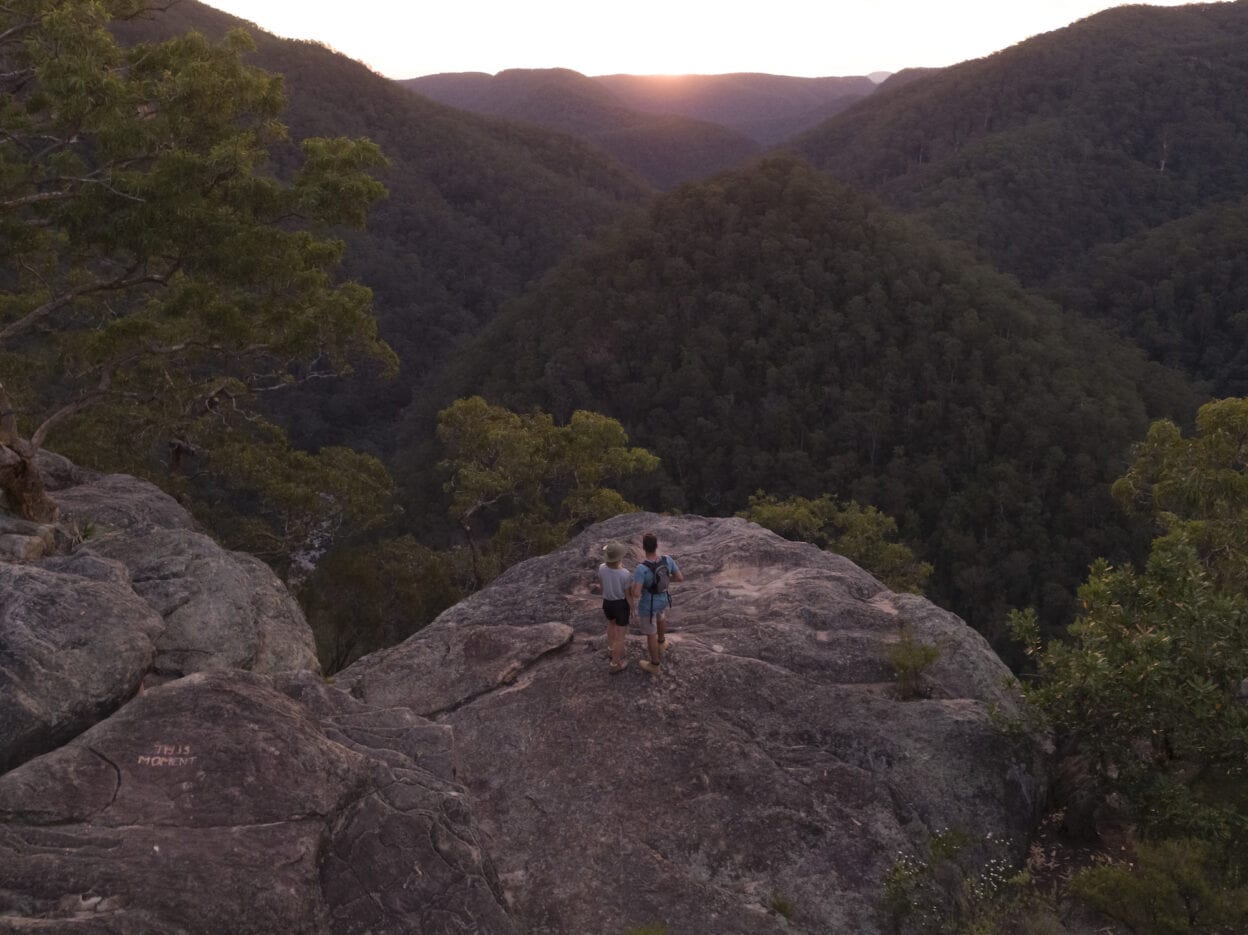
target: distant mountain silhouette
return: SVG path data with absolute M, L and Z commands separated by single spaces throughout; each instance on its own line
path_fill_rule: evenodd
M 741 132 L 766 145 L 777 143 L 815 125 L 876 91 L 876 83 L 867 76 L 809 78 L 753 73 L 735 73 L 716 75 L 653 76 L 613 75 L 591 79 L 608 88 L 627 106 L 646 112 L 679 115 L 721 124 Z
M 912 82 L 939 73 L 943 68 L 911 67 L 885 76 L 877 88 L 877 92 L 893 91 Z
M 822 122 L 876 91 L 876 83 L 866 76 L 806 78 L 749 73 L 716 75 L 655 76 L 619 75 L 591 77 L 566 69 L 512 69 L 493 75 L 477 72 L 437 74 L 400 81 L 403 86 L 436 101 L 470 111 L 524 121 L 574 134 L 601 147 L 663 189 L 745 163 L 767 146 L 789 138 Z
M 445 74 L 400 81 L 400 85 L 436 101 L 473 112 L 524 121 L 571 134 L 598 145 L 658 187 L 665 188 L 742 164 L 762 152 L 762 145 L 742 133 L 719 124 L 678 115 L 647 113 L 629 107 L 605 84 L 568 69 L 514 69 L 492 76 L 479 73 Z

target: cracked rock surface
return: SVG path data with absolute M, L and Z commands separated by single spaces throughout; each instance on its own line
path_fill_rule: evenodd
M 156 656 L 155 642 L 165 627 L 159 615 L 127 586 L 123 572 L 114 566 L 77 559 L 64 559 L 42 565 L 0 563 L 0 772 L 58 745 L 105 717 L 133 695 Z
M 956 617 L 915 596 L 894 594 L 844 558 L 784 540 L 743 520 L 627 515 L 596 526 L 555 553 L 520 564 L 400 646 L 361 660 L 328 685 L 318 677 L 308 628 L 292 598 L 265 567 L 208 541 L 174 501 L 133 479 L 101 477 L 49 456 L 44 477 L 65 512 L 92 525 L 92 535 L 71 554 L 0 564 L 0 932 L 215 933 L 619 933 L 654 924 L 681 935 L 878 933 L 882 886 L 900 853 L 921 853 L 934 834 L 955 829 L 971 841 L 1006 840 L 1018 854 L 1040 815 L 1048 781 L 1046 739 L 1027 729 L 1008 672 L 982 639 Z M 595 572 L 605 541 L 636 543 L 648 529 L 681 564 L 667 655 L 658 678 L 637 668 L 642 640 L 630 637 L 630 669 L 609 675 Z M 941 650 L 918 700 L 900 701 L 887 653 L 904 631 Z
M 91 473 L 52 453 L 40 452 L 39 464 L 49 491 L 66 517 L 91 534 L 69 554 L 0 563 L 0 772 L 57 746 L 115 710 L 141 688 L 199 670 L 240 669 L 265 673 L 319 670 L 312 635 L 295 600 L 269 568 L 251 556 L 228 551 L 195 529 L 193 519 L 179 504 L 154 486 L 131 477 Z
M 250 557 L 227 551 L 199 532 L 180 505 L 140 480 L 84 472 L 64 459 L 42 452 L 40 468 L 63 513 L 91 533 L 69 553 L 0 563 L 0 932 L 115 933 L 257 933 L 397 933 L 517 935 L 463 788 L 455 782 L 451 729 L 405 708 L 362 703 L 320 679 L 311 634 L 295 601 L 267 567 Z M 490 686 L 466 685 L 465 702 Z
M 198 673 L 145 692 L 110 718 L 58 749 L 0 776 L 0 930 L 149 933 L 196 932 L 260 933 L 515 933 L 500 900 L 501 891 L 460 788 L 448 780 L 450 732 L 411 713 L 365 707 L 307 674 L 272 679 L 244 672 Z
M 519 564 L 405 643 L 361 660 L 338 676 L 338 684 L 366 703 L 411 709 L 454 729 L 457 778 L 466 788 L 519 929 L 533 935 L 578 935 L 660 924 L 682 935 L 739 935 L 884 931 L 879 909 L 884 880 L 901 852 L 918 854 L 932 835 L 955 828 L 971 840 L 1006 839 L 1017 855 L 1039 819 L 1048 782 L 1046 739 L 1021 728 L 1021 712 L 1009 672 L 977 632 L 920 597 L 894 594 L 851 562 L 808 545 L 789 542 L 743 520 L 634 514 L 597 525 L 555 553 Z M 629 670 L 608 675 L 600 598 L 590 590 L 604 543 L 615 538 L 632 545 L 627 568 L 640 561 L 640 536 L 657 530 L 661 552 L 675 555 L 687 580 L 673 586 L 672 628 L 662 674 L 654 678 L 637 667 L 643 640 L 631 635 Z M 888 651 L 905 625 L 918 642 L 939 646 L 940 657 L 925 674 L 925 698 L 899 701 Z M 789 908 L 787 919 L 776 913 L 777 897 Z
M 233 668 L 269 673 L 294 670 L 319 671 L 312 635 L 295 600 L 274 573 L 255 557 L 227 550 L 196 529 L 194 519 L 173 499 L 150 483 L 124 475 L 102 475 L 77 468 L 62 458 L 41 452 L 40 467 L 49 478 L 48 489 L 65 518 L 91 530 L 91 536 L 74 552 L 112 562 L 124 569 L 131 588 L 163 618 L 166 627 L 158 638 L 152 673 L 156 678 L 174 678 L 197 671 Z

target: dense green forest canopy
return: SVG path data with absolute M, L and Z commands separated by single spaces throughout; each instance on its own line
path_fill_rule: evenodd
M 378 143 L 390 163 L 383 177 L 389 195 L 371 214 L 366 232 L 343 232 L 347 245 L 344 273 L 370 286 L 382 337 L 394 348 L 402 364 L 398 381 L 388 383 L 365 373 L 352 382 L 319 387 L 317 392 L 293 396 L 277 414 L 303 444 L 348 443 L 381 452 L 392 448 L 397 415 L 457 343 L 492 318 L 500 305 L 592 232 L 642 201 L 650 190 L 641 180 L 588 144 L 532 126 L 472 115 L 420 98 L 354 61 L 314 43 L 280 39 L 192 0 L 183 0 L 146 17 L 113 25 L 124 41 L 150 40 L 195 30 L 212 39 L 245 25 L 257 48 L 246 60 L 282 77 L 287 104 L 283 116 L 292 141 L 331 133 L 367 137 Z
M 1059 277 L 1052 290 L 1067 307 L 1107 322 L 1137 342 L 1153 358 L 1182 371 L 1209 386 L 1214 397 L 1248 396 L 1248 235 L 1248 197 L 1230 204 L 1218 205 L 1097 250 Z
M 823 170 L 929 220 L 940 232 L 972 244 L 995 264 L 1032 284 L 1041 284 L 1097 244 L 1114 242 L 1202 207 L 1248 194 L 1248 2 L 1168 7 L 1132 6 L 1113 9 L 979 60 L 970 61 L 876 94 L 797 140 L 793 147 Z
M 1111 795 L 1114 807 L 1126 811 L 1141 836 L 1157 842 L 1142 848 L 1139 864 L 1102 865 L 1074 880 L 1076 892 L 1135 931 L 1239 932 L 1248 920 L 1248 891 L 1244 886 L 1248 790 L 1244 767 L 1248 744 L 1248 710 L 1239 696 L 1248 661 L 1248 599 L 1244 586 L 1248 550 L 1248 398 L 1228 398 L 1201 406 L 1190 438 L 1168 420 L 1155 423 L 1137 449 L 1130 469 L 1113 487 L 1124 508 L 1150 518 L 1156 532 L 1147 561 L 1138 568 L 1098 562 L 1080 593 L 1080 611 L 1067 639 L 1041 647 L 1030 614 L 1016 614 L 1014 624 L 1039 662 L 1029 693 L 1081 768 L 1088 788 L 1070 817 L 1073 825 L 1095 825 L 1097 807 Z M 1148 855 L 1153 846 L 1166 856 L 1164 861 Z
M 1128 527 L 1110 506 L 1108 486 L 1153 414 L 1189 414 L 1193 403 L 1181 383 L 1098 329 L 1071 317 L 882 207 L 790 158 L 777 158 L 669 195 L 548 275 L 466 350 L 448 383 L 447 398 L 472 391 L 514 408 L 539 406 L 563 420 L 575 408 L 596 408 L 621 421 L 633 439 L 662 458 L 667 483 L 651 493 L 660 507 L 724 514 L 744 508 L 753 492 L 814 497 L 827 493 L 874 506 L 897 518 L 902 532 L 935 566 L 931 593 L 985 629 L 1011 606 L 1038 605 L 1050 621 L 1069 613 L 1072 593 L 1095 555 L 1121 555 L 1131 542 Z

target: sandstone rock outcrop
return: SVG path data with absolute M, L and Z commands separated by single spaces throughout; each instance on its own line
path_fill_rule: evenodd
M 55 530 L 13 528 L 44 545 L 23 561 L 0 561 L 0 932 L 215 933 L 400 933 L 517 935 L 463 788 L 453 782 L 452 731 L 410 711 L 363 704 L 320 679 L 310 631 L 295 601 L 268 568 L 249 556 L 230 553 L 201 533 L 178 503 L 140 480 L 83 471 L 61 457 L 43 454 L 40 466 L 63 515 L 85 535 L 68 553 Z
M 312 635 L 295 601 L 271 570 L 253 557 L 227 551 L 198 530 L 187 511 L 154 486 L 130 477 L 89 472 L 54 454 L 41 451 L 38 462 L 48 490 L 66 521 L 75 523 L 87 538 L 68 556 L 45 556 L 46 548 L 13 557 L 24 561 L 0 562 L 0 770 L 59 745 L 113 711 L 143 685 L 210 669 L 240 669 L 259 672 L 319 671 Z M 28 538 L 51 546 L 52 531 L 31 530 Z
M 362 705 L 307 674 L 268 678 L 244 672 L 198 673 L 145 692 L 109 718 L 62 747 L 0 777 L 0 931 L 187 933 L 515 933 L 462 791 L 449 781 L 449 731 L 404 711 L 384 711 Z
M 206 669 L 239 668 L 262 672 L 319 669 L 312 637 L 297 603 L 268 567 L 251 556 L 225 550 L 201 532 L 183 506 L 153 485 L 126 475 L 103 475 L 83 470 L 54 455 L 41 453 L 40 468 L 51 480 L 46 483 L 64 518 L 90 528 L 93 534 L 77 551 L 119 562 L 128 570 L 133 589 L 164 617 L 167 629 L 158 641 L 158 654 L 152 669 L 161 676 L 172 677 Z
M 268 673 L 288 671 L 320 671 L 311 634 L 297 602 L 270 569 L 254 557 L 225 550 L 207 535 L 187 529 L 165 529 L 147 526 L 103 535 L 85 544 L 79 551 L 117 562 L 128 570 L 131 587 L 163 617 L 166 628 L 157 641 L 157 656 L 152 665 L 153 674 L 170 678 L 209 669 L 235 668 Z
M 79 734 L 116 709 L 134 693 L 156 656 L 155 643 L 165 626 L 158 614 L 131 590 L 121 567 L 84 556 L 48 562 L 48 566 L 0 563 L 0 773 Z
M 655 923 L 682 934 L 880 932 L 879 896 L 898 854 L 919 852 L 931 835 L 953 828 L 973 839 L 1005 838 L 1021 849 L 1039 817 L 1048 778 L 1044 740 L 1018 728 L 1020 711 L 1008 671 L 976 632 L 920 597 L 894 594 L 850 562 L 807 545 L 788 542 L 744 521 L 634 515 L 603 522 L 553 554 L 518 565 L 403 644 L 364 659 L 339 675 L 338 683 L 369 704 L 410 709 L 454 728 L 458 780 L 466 785 L 518 926 L 527 933 L 617 932 Z M 589 590 L 603 543 L 614 538 L 636 544 L 645 529 L 657 529 L 662 550 L 676 556 L 688 580 L 676 586 L 671 647 L 657 679 L 636 668 L 640 639 L 632 637 L 632 669 L 609 676 L 599 598 Z M 940 647 L 940 657 L 926 674 L 929 697 L 899 701 L 886 648 L 901 637 L 903 625 L 921 642 Z M 773 911 L 779 897 L 789 909 L 787 919 Z
M 404 644 L 357 662 L 330 686 L 316 674 L 311 638 L 298 607 L 264 565 L 216 547 L 173 500 L 132 479 L 103 477 L 56 458 L 46 471 L 54 499 L 92 534 L 69 554 L 0 564 L 0 931 L 163 933 L 619 933 L 656 923 L 674 935 L 880 933 L 879 894 L 894 861 L 945 829 L 1024 844 L 1040 813 L 1049 768 L 1043 739 L 1025 729 L 1008 672 L 977 633 L 921 598 L 892 593 L 852 563 L 739 520 L 632 515 L 601 523 L 553 554 L 518 565 Z M 649 528 L 683 567 L 663 675 L 607 674 L 600 601 L 590 588 L 603 543 L 614 538 L 636 543 Z M 900 701 L 887 653 L 904 631 L 941 649 L 919 700 Z

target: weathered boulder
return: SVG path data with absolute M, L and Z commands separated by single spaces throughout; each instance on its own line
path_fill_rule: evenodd
M 168 678 L 209 669 L 236 668 L 269 673 L 294 670 L 319 671 L 312 634 L 296 601 L 269 568 L 250 555 L 228 551 L 196 529 L 194 520 L 179 503 L 151 484 L 126 475 L 102 475 L 73 469 L 64 459 L 48 461 L 56 484 L 52 495 L 65 518 L 92 532 L 78 551 L 121 563 L 129 572 L 132 587 L 164 618 L 167 627 L 157 643 L 158 655 L 152 666 L 154 676 Z
M 36 560 L 43 557 L 48 551 L 47 543 L 42 537 L 11 534 L 0 534 L 0 560 L 7 561 L 27 562 Z
M 458 780 L 466 786 L 517 923 L 527 933 L 617 932 L 654 923 L 683 934 L 881 932 L 880 895 L 900 852 L 916 853 L 937 833 L 953 828 L 973 839 L 1007 838 L 1019 854 L 1041 813 L 1047 782 L 1046 739 L 1025 730 L 1011 675 L 982 638 L 957 618 L 916 596 L 894 594 L 846 559 L 780 538 L 746 521 L 638 514 L 601 523 L 553 554 L 516 566 L 402 645 L 364 658 L 338 676 L 338 684 L 369 704 L 409 708 L 454 728 Z M 618 676 L 607 674 L 601 600 L 590 591 L 603 543 L 614 538 L 636 544 L 646 529 L 657 530 L 662 550 L 676 556 L 688 580 L 675 586 L 670 648 L 657 678 L 634 666 Z M 939 646 L 940 656 L 926 674 L 927 698 L 899 701 L 888 651 L 905 626 L 918 642 Z
M 57 491 L 89 483 L 104 476 L 97 472 L 80 467 L 66 457 L 41 448 L 36 454 L 35 462 L 45 489 L 50 492 Z
M 295 600 L 270 569 L 253 557 L 228 551 L 194 528 L 194 521 L 181 506 L 154 486 L 134 478 L 83 471 L 55 454 L 40 452 L 38 465 L 63 517 L 90 535 L 68 555 L 44 554 L 65 551 L 64 531 L 5 517 L 0 539 L 21 539 L 32 547 L 0 559 L 0 772 L 65 741 L 114 710 L 140 687 L 201 670 L 237 668 L 259 672 L 319 671 L 312 634 Z
M 449 731 L 405 711 L 382 711 L 359 703 L 306 674 L 267 678 L 253 674 L 216 672 L 192 675 L 145 692 L 107 720 L 58 749 L 0 777 L 0 930 L 13 931 L 160 933 L 515 933 L 500 899 L 501 890 L 460 788 L 448 781 Z
M 202 670 L 232 668 L 268 673 L 295 670 L 319 671 L 312 634 L 298 605 L 285 586 L 266 565 L 251 556 L 225 550 L 206 535 L 186 529 L 157 528 L 148 526 L 107 533 L 85 543 L 79 551 L 121 563 L 129 572 L 131 587 L 162 616 L 167 626 L 157 643 L 158 655 L 152 666 L 154 674 L 171 678 Z
M 103 718 L 136 693 L 155 656 L 155 642 L 164 628 L 161 618 L 128 587 L 122 568 L 84 557 L 51 561 L 43 566 L 0 563 L 0 773 L 25 760 L 61 744 Z
M 138 531 L 150 527 L 169 529 L 193 530 L 197 526 L 189 513 L 173 498 L 146 481 L 126 475 L 97 475 L 83 483 L 53 491 L 51 496 L 60 508 L 63 521 L 76 523 L 81 529 L 107 528 Z

